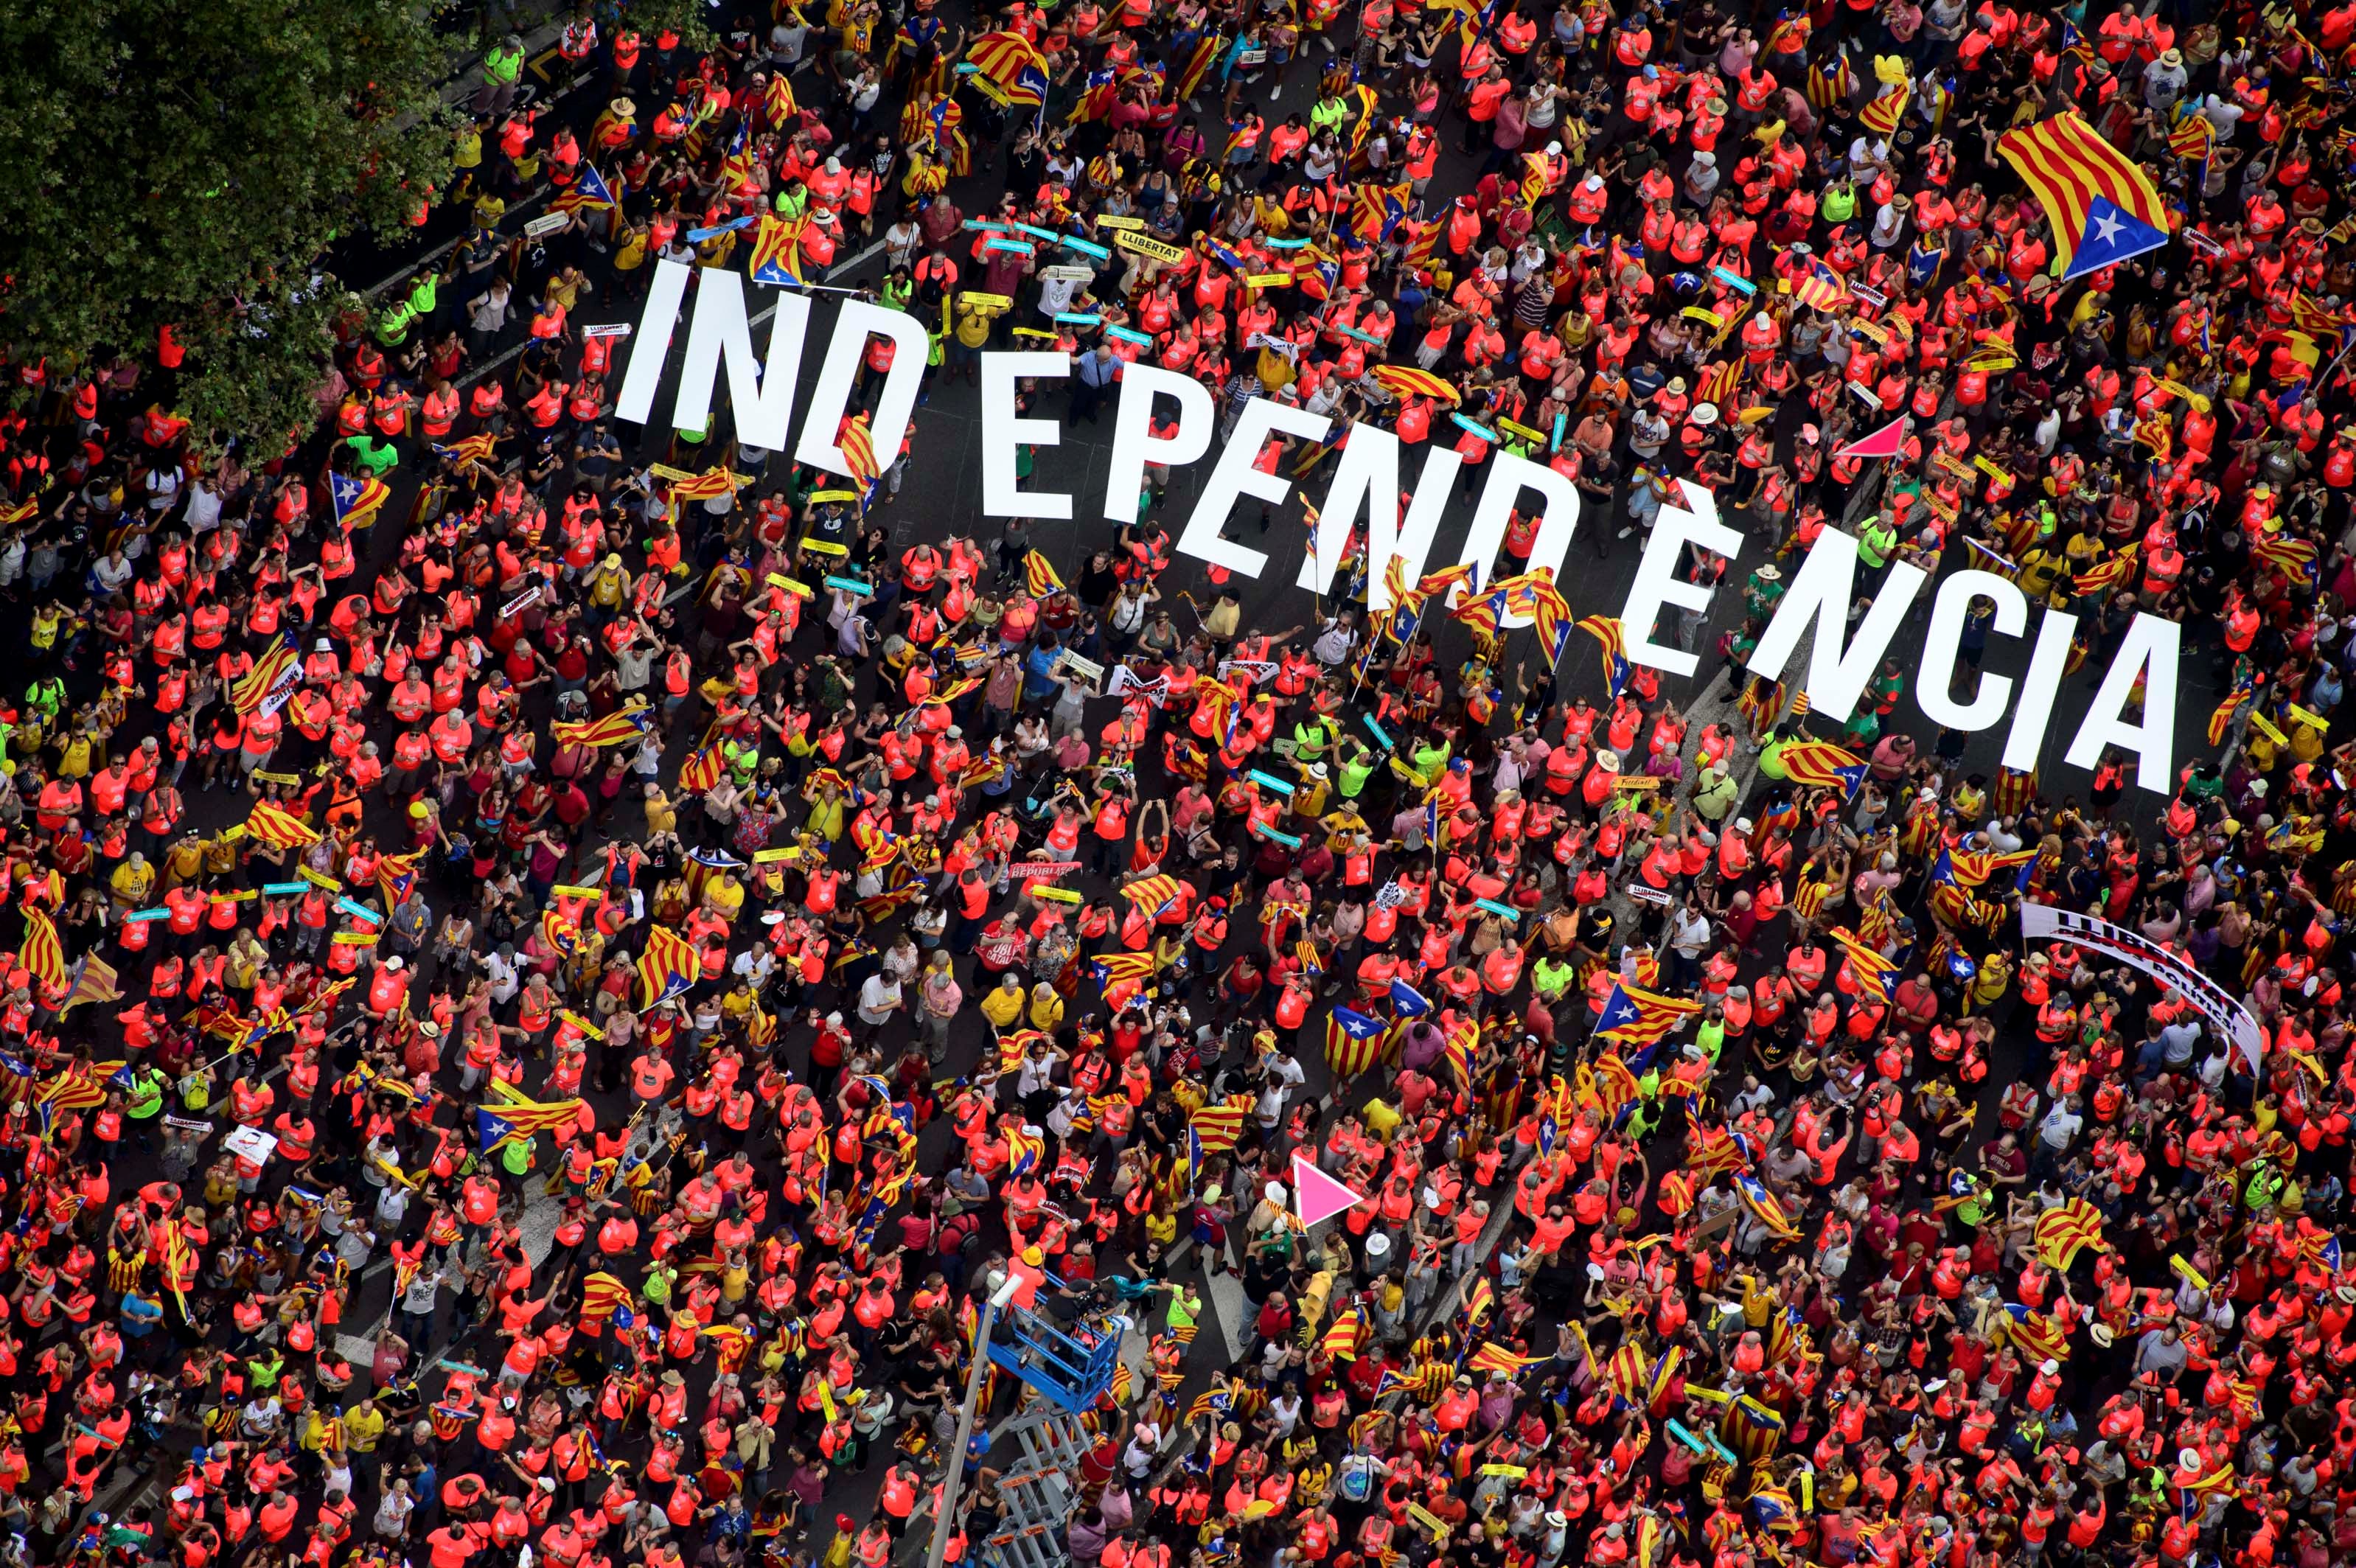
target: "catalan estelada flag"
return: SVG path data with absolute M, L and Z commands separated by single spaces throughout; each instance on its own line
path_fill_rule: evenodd
M 636 741 L 645 734 L 650 723 L 650 710 L 641 704 L 587 721 L 553 723 L 551 733 L 560 745 L 603 748 Z
M 19 961 L 35 976 L 45 992 L 62 991 L 67 984 L 68 971 L 59 933 L 50 918 L 39 908 L 28 908 L 24 910 L 25 929 L 18 954 Z
M 232 708 L 241 715 L 253 713 L 273 698 L 280 698 L 300 680 L 296 636 L 290 630 L 283 634 L 230 688 L 230 699 Z
M 718 783 L 725 769 L 724 755 L 718 745 L 699 748 L 682 761 L 679 777 L 679 787 L 684 792 L 701 794 Z
M 1859 122 L 1874 135 L 1885 138 L 1894 135 L 1911 99 L 1911 87 L 1901 85 L 1890 91 L 1881 94 L 1858 112 Z
M 763 215 L 756 230 L 748 272 L 753 283 L 775 286 L 799 285 L 808 282 L 803 275 L 799 246 L 802 229 L 800 222 L 791 222 L 773 213 Z
M 1035 548 L 1027 553 L 1023 563 L 1026 588 L 1029 594 L 1035 597 L 1043 597 L 1064 590 L 1066 585 L 1052 563 Z
M 1471 1369 L 1483 1372 L 1502 1371 L 1511 1372 L 1552 1359 L 1543 1355 L 1520 1355 L 1494 1341 L 1484 1341 L 1469 1359 L 1467 1365 Z
M 1997 141 L 1998 151 L 2029 187 L 2051 221 L 2066 282 L 2165 245 L 2170 235 L 2169 214 L 2149 176 L 2074 113 L 2066 112 L 2035 124 L 2006 133 Z
M 1347 1006 L 1334 1006 L 1328 1019 L 1324 1057 L 1336 1081 L 1347 1080 L 1365 1072 L 1381 1058 L 1387 1029 L 1380 1020 Z
M 1339 1360 L 1355 1360 L 1369 1333 L 1365 1314 L 1363 1308 L 1354 1306 L 1336 1318 L 1321 1337 L 1320 1347 L 1330 1359 Z
M 2095 1207 L 2082 1197 L 2073 1197 L 2040 1216 L 2033 1225 L 2034 1242 L 2040 1258 L 2054 1270 L 2067 1271 L 2080 1250 L 2090 1246 L 2104 1251 L 2103 1216 Z
M 1738 1196 L 1748 1209 L 1779 1238 L 1788 1240 L 1799 1235 L 1798 1229 L 1790 1219 L 1779 1201 L 1768 1188 L 1747 1172 L 1734 1172 L 1731 1176 Z
M 1854 75 L 1845 53 L 1836 56 L 1831 65 L 1810 65 L 1804 95 L 1811 107 L 1820 113 L 1831 109 L 1845 100 L 1854 85 Z
M 1250 1096 L 1242 1096 L 1219 1104 L 1204 1106 L 1194 1112 L 1190 1120 L 1190 1128 L 1201 1150 L 1205 1153 L 1219 1153 L 1234 1148 L 1240 1136 L 1245 1119 L 1251 1110 L 1253 1102 Z
M 1406 183 L 1383 187 L 1368 180 L 1355 187 L 1350 220 L 1352 230 L 1361 241 L 1370 244 L 1387 239 L 1405 217 L 1413 187 Z
M 837 444 L 846 464 L 847 474 L 861 489 L 863 505 L 872 499 L 884 469 L 875 454 L 868 414 L 862 413 L 846 422 Z
M 551 202 L 552 211 L 608 210 L 616 205 L 615 194 L 605 180 L 594 166 L 584 164 L 573 184 L 557 195 Z
M 1174 875 L 1165 873 L 1138 879 L 1121 887 L 1121 895 L 1138 907 L 1151 907 L 1158 909 L 1181 896 L 1184 885 Z
M 376 513 L 390 498 L 390 488 L 374 477 L 359 478 L 330 473 L 328 488 L 335 518 L 338 525 L 348 531 L 366 526 L 373 522 Z
M 2067 1333 L 2052 1319 L 2040 1317 L 2030 1307 L 2019 1303 L 2005 1303 L 2006 1316 L 1996 1320 L 2005 1337 L 2032 1360 L 2065 1360 L 2071 1352 Z
M 2313 540 L 2286 535 L 2269 535 L 2250 545 L 2250 553 L 2282 571 L 2286 577 L 2300 585 L 2311 585 L 2315 577 L 2318 546 Z
M 1829 741 L 1802 740 L 1786 744 L 1777 757 L 1790 780 L 1800 785 L 1838 788 L 1852 795 L 1863 781 L 1867 763 L 1857 755 Z
M 94 954 L 85 954 L 76 964 L 68 995 L 57 1009 L 61 1015 L 84 1003 L 101 1004 L 119 1000 L 122 993 L 117 983 L 119 977 L 115 970 Z
M 1462 398 L 1455 386 L 1440 376 L 1413 366 L 1383 364 L 1374 367 L 1370 372 L 1376 383 L 1398 397 L 1422 396 L 1444 403 L 1452 407 L 1460 403 Z
M 1593 1035 L 1625 1049 L 1641 1050 L 1655 1046 L 1675 1032 L 1686 1020 L 1700 1014 L 1704 1008 L 1700 1003 L 1666 996 L 1622 983 L 1614 985 L 1597 1021 Z
M 485 1084 L 496 1104 L 477 1111 L 477 1122 L 481 1150 L 487 1153 L 508 1143 L 575 1122 L 584 1104 L 578 1097 L 550 1102 L 536 1101 L 506 1081 L 493 1077 Z
M 1794 296 L 1800 303 L 1816 309 L 1828 311 L 1837 308 L 1847 297 L 1847 286 L 1842 276 L 1818 261 L 1812 265 L 1808 273 L 1794 283 Z
M 617 1309 L 628 1304 L 633 1298 L 631 1290 L 620 1280 L 603 1271 L 591 1273 L 583 1282 L 579 1314 L 582 1320 L 602 1322 L 612 1317 Z
M 1733 359 L 1709 367 L 1701 376 L 1696 391 L 1696 402 L 1715 404 L 1725 413 L 1734 403 L 1741 378 L 1743 360 Z
M 1616 700 L 1625 688 L 1633 671 L 1626 656 L 1623 625 L 1617 617 L 1594 615 L 1580 619 L 1577 628 L 1595 638 L 1598 641 L 1610 699 Z
M 271 802 L 263 801 L 254 804 L 245 824 L 248 834 L 258 841 L 273 848 L 287 849 L 306 847 L 318 842 L 320 834 L 302 819 Z
M 2168 133 L 2168 145 L 2179 157 L 2190 161 L 2203 160 L 2209 156 L 2215 139 L 2215 125 L 2204 116 L 2197 113 L 2182 112 L 2179 104 L 2180 114 Z
M 659 926 L 652 928 L 639 962 L 642 1006 L 650 1006 L 685 993 L 701 975 L 701 958 L 693 945 L 669 929 Z
M 2208 744 L 2213 747 L 2222 745 L 2234 717 L 2242 706 L 2255 695 L 2256 682 L 2253 680 L 2234 686 L 2212 712 L 2206 729 Z
M 1035 108 L 1042 101 L 1033 78 L 1044 78 L 1046 62 L 1035 45 L 1021 32 L 999 28 L 976 38 L 965 51 L 965 62 L 975 67 L 978 73 L 1000 89 L 1007 103 Z
M 437 456 L 458 462 L 487 460 L 495 453 L 498 438 L 497 434 L 486 432 L 468 435 L 448 445 L 429 444 L 429 449 Z
M 103 1103 L 105 1099 L 105 1077 L 94 1064 L 75 1061 L 41 1085 L 35 1094 L 35 1104 L 54 1112 L 65 1112 L 92 1108 Z
M 734 493 L 736 489 L 750 483 L 750 479 L 736 476 L 723 467 L 712 469 L 687 479 L 673 482 L 670 493 L 673 499 L 680 501 L 709 499 Z
M 1889 981 L 1899 966 L 1846 928 L 1836 927 L 1828 933 L 1847 955 L 1848 969 L 1863 994 L 1876 1004 L 1886 1004 L 1889 999 Z

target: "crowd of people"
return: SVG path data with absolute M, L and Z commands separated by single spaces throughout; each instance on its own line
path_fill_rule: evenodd
M 2348 724 L 2351 241 L 2347 67 L 2356 5 L 2014 9 L 1998 0 L 1822 0 L 1804 7 L 1206 0 L 977 10 L 779 4 L 699 48 L 584 7 L 557 40 L 560 92 L 521 102 L 522 40 L 494 47 L 458 153 L 455 247 L 346 323 L 318 438 L 279 458 L 170 413 L 171 364 L 125 356 L 9 413 L 0 586 L 22 637 L 6 724 L 1 1273 L 0 1520 L 12 1563 L 882 1566 L 928 1539 L 986 1299 L 1013 1275 L 1043 1282 L 1040 1313 L 1131 1336 L 1055 1547 L 1080 1568 L 1847 1564 L 2328 1565 L 2356 1543 L 2356 1287 L 2340 1247 L 2355 1074 L 2337 945 L 2356 902 Z M 1059 342 L 1076 372 L 1021 397 L 1089 423 L 1133 361 L 1199 377 L 1232 415 L 1258 395 L 1455 446 L 1473 489 L 1494 446 L 1552 465 L 1587 499 L 1576 552 L 1607 553 L 1697 482 L 1762 542 L 1743 567 L 1692 553 L 1720 608 L 1655 632 L 1715 656 L 1694 683 L 1571 648 L 1547 668 L 1446 571 L 1369 616 L 1364 542 L 1315 615 L 1279 630 L 1174 552 L 1158 499 L 1081 555 L 901 519 L 926 428 L 846 480 L 703 429 L 663 443 L 613 420 L 614 335 L 662 258 L 853 285 L 926 321 L 938 398 L 991 346 Z M 2173 618 L 2229 692 L 2157 811 L 2114 757 L 2088 775 L 1973 769 L 1965 736 L 1922 726 L 1895 663 L 1841 725 L 1742 671 L 1796 561 L 1828 524 L 1856 533 L 1866 567 L 1994 568 L 2081 627 L 2072 663 L 2104 664 L 2137 610 Z M 1998 154 L 2002 134 L 2069 112 L 2143 167 L 2172 209 L 2169 244 L 2062 283 L 2063 226 Z M 1017 1482 L 980 1443 L 955 1511 L 950 1561 L 991 1553 Z M 2107 919 L 2158 960 L 2021 932 L 2033 905 Z M 1295 1221 L 1299 1159 L 1365 1196 L 1329 1226 Z M 1001 1369 L 985 1379 L 984 1426 L 1040 1396 Z M 1842 447 L 1904 414 L 1903 449 L 1873 467 Z M 1310 482 L 1333 454 L 1282 442 L 1260 460 Z M 1495 575 L 1527 566 L 1537 521 L 1515 517 Z M 1973 680 L 1995 611 L 1979 601 L 1962 639 Z

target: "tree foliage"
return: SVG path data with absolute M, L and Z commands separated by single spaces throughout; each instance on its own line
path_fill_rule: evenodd
M 322 252 L 338 235 L 402 227 L 449 175 L 450 124 L 438 87 L 455 64 L 425 5 L 393 0 L 18 0 L 0 12 L 0 341 L 20 360 L 47 356 L 53 371 L 70 372 L 108 349 L 148 353 L 167 323 L 188 351 L 177 408 L 202 431 L 270 438 L 309 424 L 312 392 L 325 366 L 336 288 L 316 274 Z

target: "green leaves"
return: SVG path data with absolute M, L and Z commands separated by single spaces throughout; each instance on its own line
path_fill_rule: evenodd
M 427 7 L 374 0 L 284 6 L 263 0 L 214 0 L 200 7 L 148 0 L 25 0 L 0 11 L 0 88 L 11 111 L 0 120 L 0 337 L 16 355 L 70 371 L 102 352 L 151 352 L 158 327 L 174 323 L 188 349 L 180 409 L 201 429 L 267 438 L 316 417 L 310 395 L 325 369 L 332 290 L 311 285 L 316 262 L 331 234 L 407 225 L 423 193 L 448 182 L 451 118 L 437 91 L 455 65 Z

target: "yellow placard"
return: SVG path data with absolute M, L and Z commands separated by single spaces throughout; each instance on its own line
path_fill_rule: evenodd
M 2211 1288 L 2209 1280 L 2200 1273 L 2187 1262 L 2179 1256 L 2170 1256 L 2169 1264 L 2171 1269 L 2192 1284 L 2196 1290 L 2206 1291 Z
M 603 902 L 605 897 L 604 890 L 592 887 L 561 885 L 555 885 L 551 891 L 562 897 L 581 898 L 593 902 Z
M 817 1390 L 827 1421 L 831 1423 L 839 1419 L 835 1402 L 830 1385 L 822 1379 Z
M 1849 323 L 1851 330 L 1866 337 L 1876 344 L 1887 346 L 1889 333 L 1878 324 L 1859 318 Z
M 1482 1466 L 1479 1473 L 1484 1476 L 1494 1476 L 1517 1479 L 1526 1477 L 1529 1473 L 1526 1467 L 1503 1464 L 1489 1464 Z
M 1127 231 L 1141 231 L 1146 227 L 1145 220 L 1135 217 L 1107 215 L 1099 215 L 1095 220 L 1095 227 L 1100 231 L 1108 229 Z
M 374 932 L 338 932 L 330 939 L 334 945 L 359 946 L 374 946 L 379 940 L 379 935 Z
M 273 782 L 292 787 L 300 785 L 302 781 L 300 775 L 260 770 L 255 770 L 250 777 L 266 782 Z
M 1183 247 L 1151 238 L 1139 231 L 1123 230 L 1116 234 L 1114 243 L 1117 249 L 1151 259 L 1171 263 L 1182 261 L 1187 253 Z
M 1717 313 L 1701 306 L 1687 306 L 1680 312 L 1684 317 L 1699 320 L 1715 329 L 1722 329 L 1726 324 L 1725 318 Z
M 1498 419 L 1499 427 L 1531 443 L 1541 443 L 1549 439 L 1546 434 L 1509 419 Z
M 247 835 L 247 829 L 243 823 L 231 825 L 224 829 L 215 836 L 215 842 L 225 844 L 232 844 L 242 841 Z
M 1981 472 L 2000 484 L 2009 486 L 2015 483 L 2014 478 L 2009 472 L 1983 456 L 1976 456 L 1973 460 L 1974 466 Z
M 809 499 L 812 504 L 821 504 L 838 501 L 855 501 L 860 499 L 858 491 L 844 489 L 830 489 L 813 493 Z
M 2286 705 L 2286 714 L 2296 721 L 2315 729 L 2319 733 L 2329 731 L 2329 724 L 2328 720 L 2296 703 Z
M 1663 781 L 1660 778 L 1645 775 L 1622 776 L 1613 786 L 1614 789 L 1634 792 L 1655 792 L 1660 789 Z
M 1290 286 L 1294 280 L 1290 274 L 1280 273 L 1246 274 L 1241 280 L 1248 288 L 1275 288 Z
M 1056 341 L 1059 334 L 1041 328 L 1023 327 L 1016 327 L 1012 329 L 1012 336 L 1051 341 Z
M 224 903 L 234 904 L 251 900 L 260 897 L 258 889 L 246 889 L 232 893 L 214 893 L 208 896 L 209 903 Z
M 2276 746 L 2286 746 L 2289 744 L 2287 736 L 2268 720 L 2264 714 L 2253 709 L 2249 716 L 2250 723 Z
M 1409 1503 L 1407 1511 L 1409 1517 L 1430 1531 L 1435 1541 L 1444 1538 L 1447 1529 L 1446 1523 L 1419 1504 Z
M 590 1021 L 569 1010 L 560 1009 L 558 1015 L 562 1020 L 572 1025 L 587 1037 L 603 1042 L 605 1036 L 602 1029 Z
M 766 582 L 798 598 L 809 599 L 814 597 L 814 591 L 807 585 L 776 573 L 766 575 Z
M 802 548 L 826 554 L 847 557 L 848 551 L 846 546 L 832 542 L 809 538 L 802 541 Z
M 298 876 L 327 891 L 340 893 L 345 886 L 337 879 L 305 866 L 297 866 L 296 871 Z
M 1076 891 L 1055 886 L 1034 886 L 1025 889 L 1031 896 L 1066 904 L 1078 904 L 1082 902 L 1082 895 Z
M 664 464 L 657 464 L 649 467 L 648 472 L 652 477 L 675 483 L 695 479 L 698 475 Z
M 752 858 L 755 865 L 765 865 L 793 861 L 801 858 L 804 853 L 800 846 L 787 846 L 780 848 L 767 849 L 756 852 Z
M 958 296 L 961 305 L 985 309 L 1001 310 L 1011 308 L 1012 302 L 1009 296 L 978 291 L 966 293 Z

